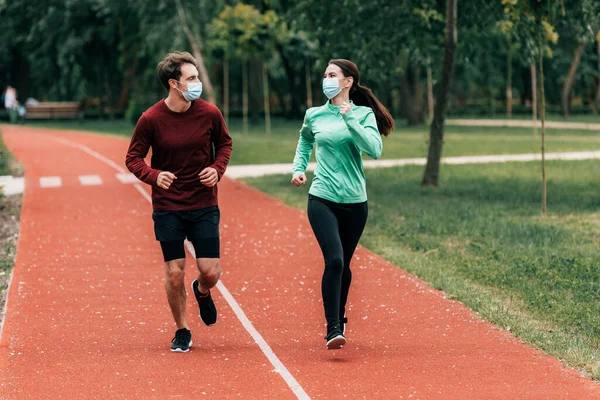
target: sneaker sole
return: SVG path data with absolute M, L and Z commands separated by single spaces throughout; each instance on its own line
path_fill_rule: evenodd
M 196 297 L 195 293 L 194 286 L 194 282 L 198 281 L 197 280 L 193 280 L 191 286 L 192 290 L 192 294 L 193 292 L 195 296 Z M 214 323 L 208 324 L 205 323 L 205 325 L 209 327 L 214 325 L 216 324 L 216 320 Z M 198 308 L 199 314 L 198 314 L 200 319 L 204 324 L 204 320 L 203 322 L 202 317 L 199 309 Z M 196 299 L 198 303 L 198 299 L 196 298 Z M 199 307 L 199 304 L 198 305 Z
M 333 350 L 340 349 L 346 344 L 346 340 L 343 335 L 339 335 L 329 340 L 326 345 L 327 346 L 327 350 Z
M 171 352 L 180 352 L 182 353 L 189 352 L 189 350 L 193 343 L 190 340 L 188 347 L 188 349 L 182 349 L 178 348 L 174 349 L 171 349 Z

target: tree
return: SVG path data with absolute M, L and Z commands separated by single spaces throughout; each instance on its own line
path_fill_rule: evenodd
M 515 0 L 503 0 L 503 4 L 506 4 L 505 13 L 512 15 L 512 21 L 519 21 L 518 27 L 524 32 L 529 32 L 530 35 L 536 38 L 536 48 L 537 60 L 539 71 L 539 85 L 541 132 L 541 161 L 542 183 L 542 200 L 541 202 L 542 214 L 545 215 L 547 210 L 547 181 L 545 163 L 545 123 L 546 101 L 544 78 L 544 57 L 545 53 L 551 53 L 550 49 L 545 46 L 547 42 L 557 43 L 558 35 L 549 21 L 556 19 L 556 15 L 559 9 L 558 4 L 550 0 L 531 0 L 528 2 L 519 2 Z M 564 14 L 564 5 L 562 9 Z
M 216 102 L 213 86 L 207 70 L 204 58 L 202 54 L 202 39 L 198 33 L 193 31 L 187 21 L 187 14 L 182 4 L 181 0 L 176 0 L 178 16 L 182 28 L 191 46 L 194 57 L 198 63 L 198 66 L 200 78 L 203 84 L 203 91 L 206 95 L 209 102 L 215 104 Z
M 274 37 L 283 29 L 276 14 L 272 11 L 268 11 L 263 14 L 253 6 L 239 3 L 234 7 L 226 6 L 220 14 L 213 20 L 209 26 L 210 39 L 211 47 L 225 57 L 225 63 L 229 63 L 229 56 L 233 56 L 241 61 L 242 67 L 243 93 L 243 119 L 244 133 L 248 131 L 248 65 L 251 60 L 258 60 L 261 66 L 263 85 L 263 104 L 265 108 L 265 119 L 268 134 L 270 130 L 269 96 L 268 81 L 268 72 L 265 61 L 272 49 Z
M 435 106 L 434 117 L 430 127 L 430 135 L 429 150 L 424 175 L 420 186 L 438 186 L 441 155 L 442 151 L 444 128 L 444 122 L 447 105 L 454 69 L 454 62 L 457 39 L 456 23 L 457 15 L 457 0 L 447 0 L 446 5 L 446 27 L 444 59 L 440 89 L 438 93 L 438 98 Z

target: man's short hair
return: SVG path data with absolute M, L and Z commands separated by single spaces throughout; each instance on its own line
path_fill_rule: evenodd
M 179 80 L 181 76 L 181 65 L 187 63 L 194 65 L 198 69 L 198 64 L 195 58 L 188 52 L 172 52 L 166 55 L 164 59 L 157 65 L 157 72 L 159 79 L 165 88 L 169 91 L 169 79 Z

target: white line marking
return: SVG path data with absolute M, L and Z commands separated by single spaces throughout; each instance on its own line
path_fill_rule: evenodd
M 50 138 L 61 143 L 68 146 L 77 148 L 102 161 L 109 165 L 118 171 L 122 173 L 128 172 L 125 169 L 108 158 L 86 146 L 63 138 L 55 137 Z
M 58 187 L 62 186 L 62 180 L 60 177 L 56 176 L 53 176 L 49 177 L 39 177 L 40 187 L 45 188 Z
M 131 183 L 139 183 L 140 181 L 131 173 L 119 173 L 117 174 L 116 175 L 117 179 L 122 183 L 128 184 Z
M 4 176 L 0 178 L 0 191 L 6 196 L 10 196 L 23 193 L 25 188 L 25 181 L 23 177 L 14 177 L 10 176 L 8 177 Z
M 102 184 L 102 180 L 100 176 L 98 175 L 82 175 L 78 177 L 81 184 L 81 185 L 88 186 L 93 186 L 100 185 Z
M 221 281 L 218 281 L 217 287 L 232 309 L 244 327 L 249 333 L 259 347 L 275 368 L 275 372 L 279 373 L 297 397 L 299 399 L 311 399 L 308 395 L 285 366 L 279 359 L 264 339 L 256 329 L 243 311 L 239 304 Z M 186 240 L 185 246 L 189 253 L 195 258 L 195 252 L 192 244 Z
M 300 385 L 275 354 L 249 320 L 237 302 L 222 282 L 217 283 L 217 287 L 244 327 L 250 334 L 275 369 L 274 371 L 280 375 L 298 399 L 306 400 L 310 398 Z M 62 138 L 59 142 L 78 148 L 98 159 L 110 165 L 121 172 L 125 172 L 122 168 L 110 160 L 86 146 L 71 142 Z M 151 197 L 140 183 L 133 186 L 151 203 Z M 193 251 L 193 248 L 188 241 L 186 248 Z M 193 252 L 190 253 L 195 256 Z

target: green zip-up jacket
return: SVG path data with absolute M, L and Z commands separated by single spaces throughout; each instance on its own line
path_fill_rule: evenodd
M 313 148 L 316 143 L 316 158 L 317 164 L 313 181 L 309 193 L 315 196 L 337 203 L 359 203 L 367 201 L 366 185 L 361 154 L 365 153 L 373 159 L 379 158 L 382 151 L 382 142 L 374 114 L 371 108 L 352 104 L 352 110 L 343 115 L 339 113 L 340 107 L 334 106 L 328 101 L 324 106 L 307 109 L 299 139 L 293 164 L 293 177 L 305 173 Z

